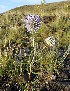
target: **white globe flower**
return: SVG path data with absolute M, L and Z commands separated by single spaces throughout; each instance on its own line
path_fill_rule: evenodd
M 47 38 L 46 37 L 45 41 L 48 45 L 52 47 L 53 46 L 55 45 L 56 41 L 54 37 L 52 36 L 51 36 Z

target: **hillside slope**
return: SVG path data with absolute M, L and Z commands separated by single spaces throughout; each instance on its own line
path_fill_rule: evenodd
M 66 33 L 63 31 L 68 31 L 70 27 L 70 2 L 60 2 L 58 3 L 54 3 L 42 5 L 27 6 L 22 6 L 11 10 L 6 12 L 7 13 L 0 14 L 0 35 L 1 35 L 1 31 L 6 30 L 12 29 L 13 27 L 13 29 L 17 28 L 17 29 L 22 26 L 23 28 L 24 17 L 25 15 L 30 14 L 38 14 L 42 19 L 42 20 L 44 23 L 42 28 L 46 30 L 44 30 L 43 29 L 43 34 L 45 31 L 49 33 L 46 34 L 48 35 L 46 36 L 51 35 L 52 32 L 49 34 L 50 31 L 56 31 L 60 32 L 60 36 L 63 32 Z M 47 16 L 46 18 L 43 16 Z M 53 33 L 56 34 L 55 32 Z M 0 37 L 2 38 L 1 36 Z

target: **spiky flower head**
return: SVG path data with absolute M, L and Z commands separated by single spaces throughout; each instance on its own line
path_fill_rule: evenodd
M 51 36 L 47 38 L 46 37 L 45 41 L 50 47 L 54 46 L 56 42 L 55 38 L 53 36 Z
M 30 15 L 26 15 L 24 20 L 25 26 L 26 29 L 27 27 L 27 31 L 31 32 L 31 31 L 35 30 L 33 31 L 37 31 L 40 27 L 41 23 L 41 19 L 40 16 L 36 15 L 28 14 Z

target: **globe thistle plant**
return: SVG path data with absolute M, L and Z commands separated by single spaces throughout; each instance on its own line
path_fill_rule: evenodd
M 32 65 L 35 59 L 36 48 L 35 45 L 35 38 L 34 34 L 40 27 L 41 23 L 41 19 L 38 15 L 34 15 L 31 14 L 27 15 L 26 14 L 24 21 L 25 26 L 24 26 L 27 30 L 28 32 L 32 33 L 32 38 L 31 36 L 32 41 L 33 51 L 32 59 L 29 59 L 31 60 L 27 62 L 30 64 L 29 66 L 30 70 L 29 68 L 29 74 L 28 72 L 29 76 L 29 80 L 30 78 L 32 69 Z M 29 82 L 28 84 L 30 85 Z
M 36 32 L 40 27 L 41 23 L 41 19 L 40 16 L 36 15 L 28 14 L 30 15 L 26 15 L 24 20 L 25 26 L 26 29 L 27 27 L 27 31 L 31 32 L 34 31 Z
M 51 36 L 47 38 L 46 37 L 45 41 L 50 47 L 54 46 L 56 42 L 55 38 L 53 36 Z

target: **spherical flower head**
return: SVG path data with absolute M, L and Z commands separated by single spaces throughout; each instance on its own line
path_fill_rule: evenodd
M 51 36 L 47 38 L 46 37 L 45 41 L 48 45 L 52 47 L 53 46 L 54 46 L 56 42 L 54 37 L 52 36 Z
M 40 16 L 36 15 L 28 14 L 30 15 L 26 15 L 24 20 L 25 26 L 26 29 L 27 27 L 27 31 L 31 32 L 31 31 L 35 30 L 33 31 L 37 31 L 40 27 L 41 23 L 41 19 Z

